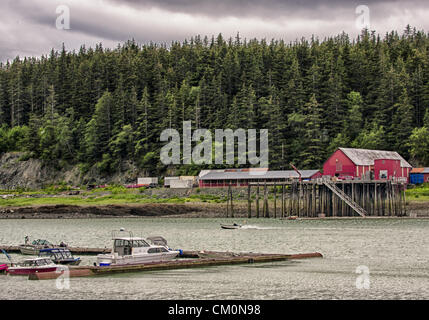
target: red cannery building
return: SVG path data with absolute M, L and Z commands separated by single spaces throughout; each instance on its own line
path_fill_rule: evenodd
M 344 179 L 371 179 L 380 180 L 399 179 L 407 183 L 412 166 L 396 152 L 390 151 L 362 149 L 346 148 L 338 148 L 328 159 L 324 164 L 323 169 L 323 175 L 328 176 L 335 176 Z

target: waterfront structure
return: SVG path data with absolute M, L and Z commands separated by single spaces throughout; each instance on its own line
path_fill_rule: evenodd
M 164 177 L 164 187 L 169 188 L 191 188 L 195 186 L 198 186 L 198 177 L 196 176 L 172 176 L 170 177 Z
M 158 184 L 158 177 L 141 177 L 137 179 L 137 184 L 140 185 L 145 185 Z
M 179 180 L 179 177 L 177 176 L 172 176 L 168 177 L 164 177 L 164 187 L 166 188 L 170 188 L 171 182 L 174 180 Z
M 284 218 L 301 217 L 310 218 L 321 217 L 384 216 L 403 216 L 407 215 L 404 183 L 390 180 L 346 180 L 330 179 L 327 175 L 314 180 L 304 181 L 294 180 L 287 182 L 271 182 L 257 183 L 251 182 L 247 187 L 247 218 L 262 217 Z M 243 207 L 237 209 L 233 204 L 233 195 L 232 188 L 228 186 L 227 193 L 226 217 L 234 217 L 238 209 L 243 217 Z
M 390 180 L 394 179 L 398 181 L 407 182 L 412 166 L 400 155 L 396 152 L 392 151 L 362 149 L 346 148 L 339 148 L 327 159 L 323 166 L 323 175 L 326 176 L 336 177 L 342 179 L 364 179 L 369 180 L 373 179 L 380 180 Z
M 170 186 L 168 186 L 172 189 L 188 189 L 193 187 L 193 183 L 192 180 L 185 180 L 179 179 L 175 179 L 170 181 Z
M 233 169 L 211 170 L 204 170 L 200 172 L 199 179 L 199 187 L 205 188 L 206 187 L 225 187 L 229 186 L 236 187 L 240 187 L 248 186 L 249 183 L 258 183 L 262 184 L 267 183 L 278 183 L 300 179 L 304 181 L 313 180 L 321 176 L 321 172 L 318 170 L 300 170 L 297 172 L 293 170 L 275 170 L 271 171 L 265 168 L 246 168 L 244 169 Z
M 413 168 L 410 173 L 410 183 L 413 184 L 421 184 L 427 182 L 429 182 L 429 167 L 425 167 L 423 168 Z

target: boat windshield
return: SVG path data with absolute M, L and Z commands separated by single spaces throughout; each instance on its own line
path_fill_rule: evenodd
M 146 247 L 150 246 L 146 241 L 142 240 L 136 240 L 132 241 L 133 248 L 134 247 Z
M 49 260 L 45 259 L 41 259 L 36 261 L 36 265 L 41 266 L 46 265 L 50 263 Z
M 117 247 L 148 247 L 150 246 L 146 241 L 142 240 L 130 240 L 116 239 L 114 243 L 114 246 Z
M 62 256 L 65 258 L 72 258 L 72 255 L 70 251 L 66 250 L 62 251 Z
M 41 266 L 51 264 L 51 260 L 49 259 L 38 259 L 36 260 L 27 260 L 22 263 L 22 265 L 26 267 Z
M 35 240 L 31 243 L 34 245 L 51 245 L 49 241 L 45 240 L 37 239 L 39 240 Z

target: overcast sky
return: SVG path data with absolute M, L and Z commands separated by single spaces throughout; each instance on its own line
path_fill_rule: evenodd
M 370 1 L 334 0 L 263 0 L 103 0 L 2 0 L 0 15 L 0 61 L 11 59 L 17 56 L 38 56 L 49 53 L 51 48 L 60 49 L 63 42 L 68 50 L 78 49 L 83 43 L 88 47 L 102 42 L 104 47 L 115 47 L 120 43 L 132 38 L 140 43 L 155 42 L 168 44 L 173 40 L 181 41 L 197 34 L 210 36 L 222 33 L 225 37 L 234 36 L 239 32 L 242 38 L 257 38 L 293 40 L 314 35 L 322 39 L 326 36 L 336 35 L 344 31 L 355 37 L 359 32 L 358 26 L 368 23 L 367 11 L 356 10 L 359 5 L 366 5 L 369 9 L 369 28 L 383 34 L 387 31 L 394 30 L 401 32 L 408 23 L 419 30 L 429 31 L 429 0 L 376 0 Z M 61 5 L 65 5 L 69 8 L 70 18 L 70 29 L 61 29 L 56 26 L 67 26 L 67 21 L 62 19 L 67 13 Z

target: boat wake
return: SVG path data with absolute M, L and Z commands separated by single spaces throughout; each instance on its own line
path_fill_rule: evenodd
M 280 229 L 282 228 L 276 227 L 263 227 L 255 225 L 242 225 L 240 229 L 250 229 L 265 230 L 269 230 Z

